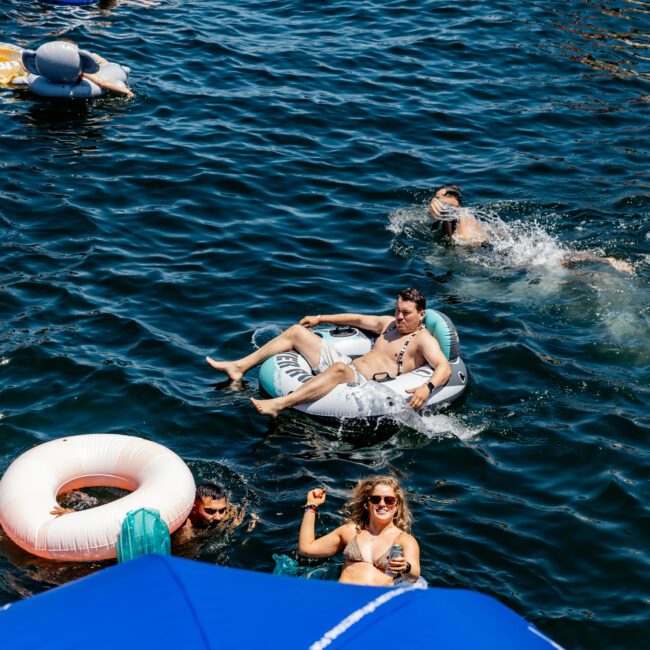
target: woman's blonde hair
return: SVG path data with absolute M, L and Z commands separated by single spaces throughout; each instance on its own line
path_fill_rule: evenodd
M 411 533 L 412 517 L 404 490 L 396 478 L 387 475 L 367 478 L 359 481 L 353 489 L 351 498 L 346 505 L 344 511 L 348 516 L 350 521 L 360 527 L 366 527 L 369 523 L 368 497 L 372 494 L 375 487 L 379 485 L 386 485 L 394 491 L 397 500 L 393 522 L 396 526 L 408 533 Z

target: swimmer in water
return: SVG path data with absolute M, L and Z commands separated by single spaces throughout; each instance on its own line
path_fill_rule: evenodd
M 203 483 L 197 486 L 193 507 L 185 523 L 176 534 L 174 541 L 180 544 L 184 543 L 193 537 L 197 529 L 204 529 L 216 526 L 220 526 L 228 522 L 229 526 L 233 528 L 240 524 L 243 518 L 239 508 L 231 503 L 225 489 L 220 484 L 212 483 Z
M 433 198 L 429 201 L 428 210 L 434 220 L 434 224 L 442 228 L 443 232 L 457 244 L 476 250 L 493 250 L 494 246 L 490 241 L 490 231 L 467 209 L 459 210 L 462 206 L 462 194 L 458 185 L 451 184 L 441 186 L 435 189 Z M 610 264 L 615 270 L 631 274 L 635 272 L 632 264 L 610 257 L 600 257 L 588 252 L 567 252 L 560 263 L 564 266 L 569 266 L 582 263 L 596 262 Z
M 359 481 L 353 490 L 352 497 L 347 506 L 349 521 L 321 538 L 315 538 L 315 522 L 319 506 L 324 504 L 327 490 L 319 488 L 309 490 L 299 535 L 298 552 L 302 556 L 314 558 L 330 557 L 342 552 L 345 561 L 339 580 L 343 583 L 376 586 L 391 586 L 398 577 L 413 581 L 420 577 L 419 544 L 410 533 L 412 519 L 404 490 L 393 476 L 380 476 Z M 389 554 L 393 545 L 401 545 L 402 553 L 389 560 Z

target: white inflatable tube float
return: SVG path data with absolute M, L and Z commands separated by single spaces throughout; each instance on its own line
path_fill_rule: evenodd
M 332 419 L 352 419 L 367 420 L 394 415 L 407 409 L 410 396 L 405 390 L 420 386 L 429 380 L 434 370 L 427 364 L 413 371 L 382 382 L 369 381 L 361 385 L 341 384 L 319 400 L 298 405 L 293 408 L 317 417 Z M 437 388 L 429 397 L 423 408 L 425 411 L 438 410 L 459 398 L 466 389 L 468 377 L 465 365 L 459 355 L 459 338 L 451 320 L 441 312 L 430 309 L 426 312 L 424 323 L 427 329 L 438 341 L 450 364 L 452 375 L 446 384 Z M 264 391 L 273 397 L 290 394 L 314 376 L 307 360 L 295 351 L 290 351 L 268 358 L 259 369 L 259 381 Z M 363 355 L 371 349 L 375 341 L 355 327 L 331 327 L 314 331 L 342 353 L 353 358 Z
M 184 523 L 191 510 L 195 495 L 195 483 L 189 468 L 179 456 L 160 444 L 136 437 L 116 434 L 91 434 L 62 438 L 36 446 L 19 457 L 11 464 L 0 481 L 0 524 L 8 536 L 23 549 L 40 557 L 63 561 L 85 561 L 109 559 L 116 557 L 116 543 L 122 522 L 129 511 L 145 507 L 158 510 L 172 533 Z M 57 495 L 80 487 L 120 487 L 132 492 L 113 502 L 87 510 L 56 516 L 49 513 L 57 506 Z

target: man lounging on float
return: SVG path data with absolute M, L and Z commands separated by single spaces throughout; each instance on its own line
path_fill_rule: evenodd
M 238 380 L 249 370 L 274 355 L 294 349 L 304 357 L 316 376 L 288 395 L 262 400 L 250 398 L 258 413 L 275 417 L 284 409 L 321 398 L 342 383 L 361 384 L 374 379 L 392 377 L 412 371 L 427 364 L 435 369 L 428 381 L 417 387 L 406 391 L 411 394 L 410 405 L 414 410 L 420 410 L 433 390 L 447 383 L 451 375 L 451 368 L 437 341 L 423 326 L 426 309 L 426 299 L 417 289 L 409 288 L 399 292 L 394 316 L 374 316 L 348 313 L 331 315 L 305 316 L 302 320 L 248 356 L 234 361 L 216 361 L 207 356 L 206 361 L 214 368 L 234 381 Z M 378 336 L 373 349 L 355 360 L 338 352 L 331 345 L 309 329 L 321 323 L 352 326 L 372 332 Z

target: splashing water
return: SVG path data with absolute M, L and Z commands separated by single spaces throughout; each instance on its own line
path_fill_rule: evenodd
M 438 413 L 417 412 L 410 408 L 408 399 L 398 394 L 394 390 L 375 382 L 368 382 L 356 388 L 353 394 L 361 417 L 373 417 L 378 413 L 382 413 L 381 419 L 391 420 L 415 430 L 431 438 L 441 438 L 453 436 L 463 440 L 476 436 L 482 431 L 484 427 L 470 423 L 458 415 L 446 415 Z
M 258 349 L 274 338 L 278 336 L 282 333 L 282 329 L 276 325 L 267 325 L 269 326 L 264 326 L 255 330 L 252 336 L 251 341 L 254 347 Z
M 560 266 L 569 251 L 537 221 L 528 222 L 514 221 L 507 224 L 491 209 L 481 208 L 474 211 L 474 216 L 478 219 L 488 235 L 488 240 L 494 248 L 489 251 L 477 250 L 476 262 L 492 268 L 506 266 L 513 267 Z
M 489 268 L 551 266 L 558 267 L 570 251 L 565 247 L 537 221 L 528 222 L 518 221 L 506 223 L 497 214 L 498 206 L 494 208 L 484 206 L 476 208 L 447 208 L 440 217 L 440 221 L 452 221 L 465 214 L 473 215 L 485 230 L 491 246 L 489 250 L 478 248 L 472 250 L 472 260 L 476 263 Z M 417 238 L 423 235 L 430 237 L 432 218 L 421 206 L 412 206 L 405 208 L 400 208 L 389 215 L 388 230 L 394 234 Z
M 412 429 L 432 439 L 441 439 L 454 437 L 464 441 L 473 438 L 482 432 L 485 426 L 470 423 L 465 417 L 457 414 L 429 413 L 419 413 L 407 408 L 390 417 L 399 423 Z

